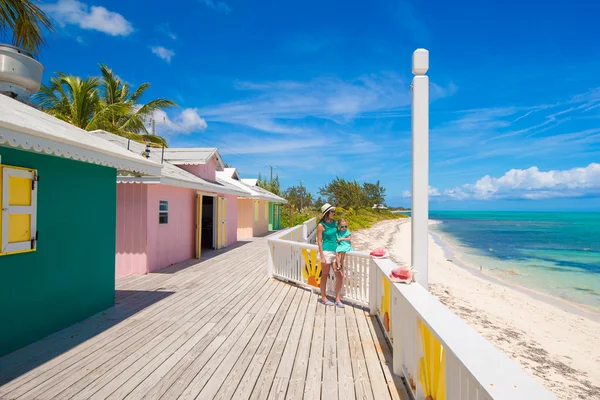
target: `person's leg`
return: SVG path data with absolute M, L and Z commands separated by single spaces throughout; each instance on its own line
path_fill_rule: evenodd
M 322 268 L 322 273 L 320 282 L 321 298 L 323 302 L 327 302 L 328 300 L 326 296 L 326 287 L 330 269 L 331 268 L 331 264 L 325 264 Z
M 343 273 L 341 269 L 335 272 L 335 277 L 336 283 L 335 281 L 336 289 L 336 303 L 337 303 L 341 302 L 340 297 L 343 284 Z

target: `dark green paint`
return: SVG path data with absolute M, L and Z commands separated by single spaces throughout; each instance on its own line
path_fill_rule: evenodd
M 273 231 L 274 230 L 279 230 L 281 227 L 280 221 L 281 211 L 281 204 L 277 203 L 270 202 L 269 205 L 269 230 Z
M 0 147 L 1 164 L 37 169 L 40 177 L 38 190 L 37 225 L 39 236 L 36 252 L 10 255 L 0 257 L 0 322 L 0 356 L 18 349 L 114 305 L 115 276 L 116 210 L 116 169 L 41 154 Z

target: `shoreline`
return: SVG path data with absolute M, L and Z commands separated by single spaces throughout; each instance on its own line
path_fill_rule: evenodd
M 446 234 L 439 232 L 432 232 L 430 229 L 429 234 L 438 245 L 444 250 L 444 253 L 454 264 L 478 277 L 520 292 L 538 300 L 545 302 L 549 305 L 560 308 L 564 311 L 590 319 L 595 322 L 600 323 L 600 310 L 588 305 L 572 300 L 552 295 L 552 294 L 524 286 L 517 283 L 506 280 L 501 277 L 489 275 L 485 273 L 485 268 L 482 272 L 475 266 L 464 260 L 464 254 L 459 250 L 445 238 Z
M 460 260 L 461 251 L 444 241 L 444 235 L 429 231 L 429 292 L 508 357 L 514 361 L 560 399 L 570 400 L 577 398 L 600 398 L 600 339 L 600 316 L 592 312 L 587 312 L 561 298 L 549 296 L 489 275 L 475 267 Z M 369 228 L 353 232 L 352 246 L 358 251 L 368 251 L 378 247 L 385 248 L 394 262 L 410 264 L 411 254 L 411 219 L 383 221 Z

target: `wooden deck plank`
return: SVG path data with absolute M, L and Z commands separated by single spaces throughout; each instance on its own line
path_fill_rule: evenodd
M 143 348 L 123 360 L 115 358 L 98 369 L 91 372 L 85 377 L 79 378 L 76 383 L 60 394 L 61 397 L 79 399 L 87 398 L 108 384 L 117 385 L 119 381 L 123 383 L 134 375 L 139 379 L 148 375 L 181 346 L 196 336 L 201 336 L 215 326 L 206 322 L 219 310 L 215 306 L 221 296 L 220 291 L 215 291 L 204 296 L 199 296 L 203 301 L 194 306 L 194 311 L 188 313 L 182 317 L 164 334 L 147 342 Z M 245 295 L 244 290 L 252 286 L 253 281 L 241 285 L 231 282 L 228 287 L 234 288 L 232 296 L 240 297 Z
M 145 287 L 144 289 L 153 291 L 141 292 L 129 298 L 125 305 L 115 307 L 92 317 L 85 321 L 51 335 L 43 341 L 35 343 L 2 359 L 0 363 L 0 385 L 19 376 L 19 381 L 10 383 L 7 390 L 12 390 L 14 385 L 19 385 L 35 376 L 35 372 L 23 375 L 24 367 L 45 356 L 49 359 L 68 350 L 71 355 L 83 350 L 95 343 L 86 342 L 74 349 L 68 349 L 69 342 L 64 339 L 90 336 L 102 333 L 116 321 L 133 314 L 138 319 L 144 317 L 147 313 L 154 312 L 168 306 L 172 306 L 175 299 L 179 299 L 180 295 L 176 294 L 170 297 L 171 302 L 159 302 L 155 305 L 155 299 L 166 296 L 166 294 L 155 290 L 161 287 Z M 222 260 L 210 268 L 194 267 L 172 278 L 171 281 L 176 284 L 180 281 L 188 281 L 190 276 L 200 279 L 204 273 L 210 274 L 210 270 L 225 266 L 226 260 Z M 126 325 L 134 322 L 135 318 L 130 318 L 122 323 Z M 118 324 L 107 330 L 113 331 L 122 328 Z M 49 365 L 46 362 L 45 367 L 57 368 L 55 364 Z M 60 362 L 66 361 L 69 357 L 61 357 Z M 251 253 L 245 255 L 251 257 Z
M 325 339 L 323 355 L 322 391 L 322 398 L 329 399 L 338 399 L 338 366 L 336 338 L 336 318 L 337 306 L 330 306 L 325 309 Z
M 321 387 L 323 368 L 323 353 L 325 333 L 325 311 L 327 306 L 318 303 L 314 322 L 314 326 L 309 357 L 308 368 L 304 390 L 304 399 L 309 400 L 313 399 L 317 400 L 321 399 Z
M 276 315 L 268 330 L 262 339 L 261 343 L 244 374 L 232 398 L 239 399 L 249 399 L 254 387 L 276 338 L 280 328 L 290 309 L 290 305 L 296 292 L 291 285 L 284 301 L 280 304 L 274 304 L 268 312 Z
M 302 329 L 298 329 L 304 326 L 305 319 L 309 308 L 309 301 L 314 307 L 314 301 L 309 291 L 304 291 L 296 318 L 293 324 L 293 328 L 291 332 L 280 360 L 279 366 L 276 372 L 268 399 L 285 399 L 291 378 L 296 356 L 300 342 Z M 313 336 L 311 331 L 310 336 Z
M 245 315 L 250 323 L 237 325 L 233 331 L 229 332 L 223 332 L 223 335 L 226 339 L 216 352 L 199 372 L 179 398 L 182 399 L 195 399 L 222 364 L 224 366 L 219 372 L 226 375 L 230 368 L 227 368 L 230 363 L 221 364 L 229 355 L 232 363 L 237 359 L 237 354 L 243 350 L 245 338 L 241 335 L 245 333 L 251 335 L 256 327 L 270 308 L 271 304 L 268 300 L 270 296 L 266 295 Z M 218 382 L 222 379 L 218 375 L 215 380 L 216 390 L 220 385 Z M 204 395 L 203 398 L 208 398 Z
M 273 288 L 264 285 L 258 290 L 251 290 L 242 307 L 237 307 L 237 303 L 230 302 L 221 307 L 219 312 L 208 321 L 215 324 L 213 328 L 192 346 L 187 346 L 180 354 L 179 361 L 172 360 L 157 372 L 145 383 L 140 384 L 140 381 L 145 380 L 135 376 L 107 397 L 104 391 L 97 392 L 94 398 L 122 399 L 131 394 L 130 398 L 138 398 L 145 395 L 144 391 L 152 390 L 153 386 L 149 384 L 156 380 L 157 375 L 168 372 L 173 368 L 182 374 L 175 374 L 169 381 L 174 383 L 165 389 L 167 389 L 164 395 L 168 398 L 177 398 L 205 364 L 224 342 L 229 332 L 239 324 L 245 324 L 249 322 L 249 318 L 246 313 L 255 303 L 267 297 Z M 222 304 L 217 301 L 217 305 Z
M 358 308 L 354 308 L 358 329 L 360 336 L 370 381 L 373 393 L 375 399 L 391 399 L 390 393 L 387 387 L 386 381 L 382 371 L 382 369 L 375 347 L 374 341 L 368 326 L 366 316 L 364 311 Z
M 373 392 L 369 378 L 367 367 L 357 323 L 356 316 L 353 309 L 347 309 L 345 314 L 346 318 L 346 325 L 348 333 L 348 338 L 354 384 L 355 394 L 357 400 L 374 400 Z
M 290 339 L 290 333 L 295 320 L 300 308 L 304 304 L 302 301 L 306 292 L 299 288 L 294 288 L 295 294 L 287 314 L 280 328 L 272 347 L 255 384 L 253 392 L 251 394 L 250 399 L 257 400 L 255 399 L 263 400 L 268 397 L 273 381 L 281 360 L 285 348 Z
M 369 322 L 368 325 L 371 331 L 372 336 L 375 338 L 376 348 L 384 374 L 392 399 L 397 400 L 409 400 L 410 398 L 405 386 L 400 376 L 395 375 L 393 372 L 393 362 L 391 350 L 385 338 L 384 333 L 380 325 L 377 321 L 375 316 L 371 316 L 366 312 L 364 312 Z
M 224 400 L 231 399 L 236 391 L 247 369 L 254 357 L 268 331 L 275 320 L 277 310 L 268 313 L 264 317 L 256 331 L 231 370 L 221 385 L 218 391 L 214 396 L 213 400 Z
M 194 362 L 195 356 L 188 351 L 187 353 L 183 355 L 182 361 L 174 365 L 164 377 L 157 377 L 160 379 L 146 379 L 150 382 L 156 382 L 152 388 L 144 396 L 147 398 L 159 398 L 161 397 L 168 398 L 165 394 L 173 384 L 179 379 L 181 379 L 187 368 Z M 278 303 L 282 301 L 289 290 L 283 284 L 274 288 L 275 289 L 270 295 L 274 303 Z
M 301 332 L 300 340 L 294 362 L 287 393 L 286 399 L 295 400 L 302 400 L 304 393 L 304 388 L 307 375 L 309 360 L 317 307 L 321 306 L 316 299 L 320 298 L 312 293 L 309 297 L 309 303 L 306 315 L 302 327 L 298 326 L 294 328 Z
M 45 365 L 37 370 L 38 373 L 44 371 L 44 373 L 36 376 L 25 384 L 20 386 L 11 396 L 18 396 L 28 391 L 32 387 L 37 387 L 40 391 L 46 386 L 41 383 L 46 381 L 51 377 L 55 376 L 55 379 L 60 379 L 60 385 L 53 385 L 52 381 L 47 382 L 55 389 L 66 382 L 59 374 L 68 375 L 70 371 L 77 370 L 82 367 L 82 362 L 87 362 L 93 359 L 99 354 L 107 354 L 110 350 L 123 343 L 122 338 L 127 344 L 130 339 L 130 335 L 139 334 L 139 330 L 147 324 L 152 324 L 151 320 L 145 320 L 140 324 L 136 330 L 126 330 L 125 333 L 116 338 L 108 336 L 104 340 L 92 347 L 86 352 L 79 352 L 75 356 L 65 359 L 63 365 L 54 363 L 51 365 Z M 187 305 L 191 304 L 192 300 L 202 301 L 201 297 L 180 296 L 177 302 L 173 302 L 169 305 L 155 310 L 155 315 L 159 315 L 179 309 L 185 309 Z M 36 392 L 30 394 L 27 396 L 34 396 Z M 152 315 L 149 311 L 147 314 Z M 138 314 L 137 318 L 141 318 Z
M 342 309 L 337 309 L 335 317 L 336 331 L 338 379 L 338 395 L 340 399 L 355 399 L 354 382 L 348 336 L 348 332 L 346 324 L 346 312 L 349 307 L 348 306 Z
M 318 296 L 310 292 L 266 277 L 267 247 L 264 238 L 226 252 L 213 253 L 209 260 L 181 264 L 153 274 L 117 279 L 118 305 L 0 359 L 0 399 L 138 399 L 142 398 L 253 399 L 303 399 L 329 398 L 371 399 L 390 398 L 404 400 L 402 381 L 391 373 L 391 350 L 382 339 L 383 332 L 374 320 L 349 305 L 344 309 L 317 304 Z

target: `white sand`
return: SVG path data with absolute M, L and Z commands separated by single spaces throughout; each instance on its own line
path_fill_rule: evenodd
M 561 399 L 600 399 L 600 316 L 577 311 L 572 305 L 566 303 L 558 305 L 558 299 L 548 301 L 542 296 L 524 289 L 514 287 L 486 276 L 484 272 L 459 265 L 447 259 L 444 248 L 437 244 L 430 235 L 429 246 L 429 274 L 430 290 L 436 297 L 509 357 L 515 361 Z M 411 251 L 410 220 L 395 220 L 379 223 L 370 229 L 354 232 L 352 244 L 355 249 L 365 251 L 384 246 L 394 261 L 410 263 Z M 452 247 L 452 257 L 460 260 L 460 253 Z

